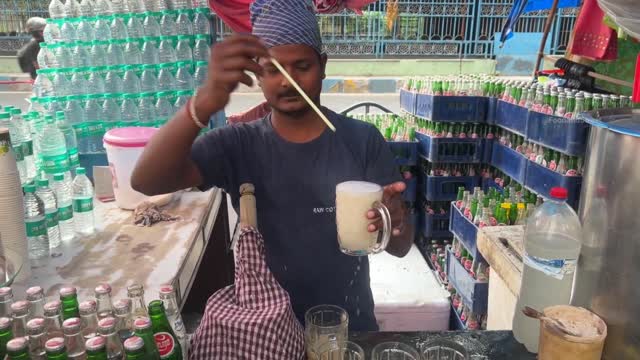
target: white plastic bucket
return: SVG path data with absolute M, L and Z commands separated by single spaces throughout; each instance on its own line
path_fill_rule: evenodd
M 117 206 L 123 209 L 132 210 L 141 202 L 147 200 L 148 197 L 132 189 L 131 184 L 131 176 L 135 166 L 147 143 L 157 129 L 148 127 L 127 127 L 109 130 L 104 136 L 103 140 L 107 155 L 109 166 L 112 176 L 112 181 L 115 199 Z

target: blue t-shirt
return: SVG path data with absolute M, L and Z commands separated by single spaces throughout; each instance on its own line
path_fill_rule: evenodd
M 199 138 L 192 147 L 191 156 L 203 176 L 202 190 L 215 186 L 225 189 L 231 196 L 234 207 L 238 209 L 239 185 L 249 182 L 255 186 L 258 226 L 265 240 L 267 263 L 278 281 L 289 294 L 297 317 L 304 325 L 304 314 L 311 307 L 322 304 L 333 304 L 345 309 L 349 312 L 351 330 L 370 331 L 377 329 L 374 314 L 374 304 L 370 287 L 368 258 L 345 255 L 339 251 L 335 218 L 335 186 L 343 181 L 360 180 L 386 185 L 401 179 L 394 162 L 394 158 L 385 140 L 374 126 L 324 109 L 325 113 L 338 130 L 334 133 L 328 128 L 317 138 L 307 143 L 291 143 L 279 136 L 272 127 L 270 115 L 261 120 L 216 129 Z

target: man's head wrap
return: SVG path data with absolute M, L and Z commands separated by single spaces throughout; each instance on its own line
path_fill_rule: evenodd
M 315 49 L 318 53 L 322 53 L 322 42 L 314 5 L 308 0 L 256 0 L 251 6 L 251 20 L 253 27 L 252 33 L 260 38 L 269 48 L 282 45 L 303 44 Z
M 45 29 L 46 24 L 46 20 L 44 18 L 38 17 L 32 17 L 27 20 L 26 24 L 26 28 L 27 32 L 41 31 Z

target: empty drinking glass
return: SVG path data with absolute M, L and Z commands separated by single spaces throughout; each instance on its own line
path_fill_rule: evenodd
M 364 360 L 365 358 L 364 351 L 358 344 L 347 341 L 330 341 L 325 343 L 319 347 L 316 353 L 316 360 Z
M 328 342 L 343 342 L 348 340 L 348 313 L 343 309 L 337 306 L 331 305 L 319 305 L 308 310 L 305 315 L 305 340 L 307 348 L 307 356 L 313 360 L 313 356 L 321 346 Z
M 417 350 L 410 346 L 403 343 L 397 342 L 386 342 L 376 345 L 372 352 L 372 360 L 421 360 L 420 355 Z
M 468 360 L 468 354 L 465 348 L 459 343 L 447 340 L 438 340 L 421 345 L 423 360 Z

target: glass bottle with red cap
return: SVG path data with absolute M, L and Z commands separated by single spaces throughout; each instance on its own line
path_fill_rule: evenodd
M 165 307 L 166 314 L 172 328 L 179 341 L 182 348 L 184 358 L 186 358 L 186 353 L 188 344 L 187 339 L 186 332 L 177 301 L 176 294 L 173 286 L 167 284 L 160 287 L 159 297 L 162 301 Z
M 97 304 L 95 300 L 87 300 L 80 303 L 79 308 L 81 323 L 81 329 L 82 335 L 85 340 L 97 336 L 98 317 L 97 312 Z
M 114 314 L 113 309 L 111 297 L 112 287 L 108 284 L 105 283 L 97 285 L 95 289 L 95 294 L 97 305 L 97 313 L 98 319 L 102 319 L 106 317 L 113 317 Z
M 11 306 L 13 321 L 13 335 L 16 337 L 22 337 L 26 336 L 26 327 L 27 323 L 29 314 L 29 302 L 25 300 L 14 302 Z
M 48 340 L 45 344 L 45 348 L 46 352 L 47 360 L 67 360 L 68 358 L 64 339 L 59 337 L 53 338 Z
M 87 340 L 86 339 L 85 346 L 87 354 L 87 360 L 108 360 L 106 349 L 106 339 L 101 336 L 97 336 Z
M 28 339 L 25 337 L 19 337 L 11 340 L 7 343 L 7 360 L 29 360 L 28 343 Z
M 29 343 L 29 353 L 31 360 L 42 359 L 46 359 L 45 344 L 47 340 L 45 335 L 45 322 L 44 318 L 37 317 L 30 320 L 27 324 L 27 331 Z
M 68 356 L 70 360 L 78 360 L 86 358 L 85 341 L 82 335 L 81 330 L 82 323 L 80 318 L 71 318 L 64 321 L 63 324 L 64 339 L 67 346 L 67 350 Z
M 98 327 L 98 331 L 100 335 L 106 338 L 106 342 L 107 352 L 108 359 L 122 359 L 124 352 L 123 348 L 123 344 L 121 340 L 116 331 L 117 322 L 115 318 L 109 317 L 99 320 Z
M 132 305 L 131 299 L 127 298 L 118 300 L 114 304 L 115 318 L 117 319 L 117 323 L 116 330 L 122 342 L 124 342 L 128 338 L 133 335 L 133 323 L 131 311 Z
M 57 300 L 52 300 L 54 301 L 47 302 L 44 306 L 45 332 L 47 339 L 50 339 L 54 337 L 63 337 L 62 327 L 61 310 L 62 305 L 61 301 Z
M 571 206 L 567 204 L 568 191 L 564 188 L 556 187 L 551 189 L 549 199 L 539 206 L 527 220 L 525 231 L 524 252 L 523 261 L 524 265 L 520 292 L 516 309 L 522 309 L 526 306 L 541 310 L 554 305 L 569 305 L 575 270 L 581 247 L 582 229 L 578 216 Z M 537 352 L 539 336 L 539 320 L 526 317 L 521 311 L 516 311 L 513 322 L 513 336 L 531 352 Z
M 63 321 L 70 318 L 79 317 L 79 306 L 77 296 L 77 289 L 72 286 L 63 286 L 59 291 L 60 299 L 62 303 L 62 315 Z
M 138 317 L 134 322 L 135 336 L 140 338 L 144 341 L 144 345 L 146 353 L 146 357 L 151 360 L 151 359 L 155 360 L 160 358 L 157 346 L 155 342 L 154 333 L 152 328 L 152 324 L 150 319 L 146 317 Z M 125 348 L 126 346 L 126 340 L 125 342 Z
M 0 287 L 0 317 L 11 317 L 12 312 L 11 309 L 11 305 L 13 302 L 13 295 L 11 287 Z
M 26 290 L 26 298 L 30 303 L 30 315 L 32 318 L 39 317 L 44 317 L 44 309 L 45 297 L 43 288 L 39 286 L 33 286 Z
M 12 323 L 10 318 L 6 317 L 0 317 L 0 359 L 4 359 L 6 355 L 7 343 L 13 338 L 12 329 Z

